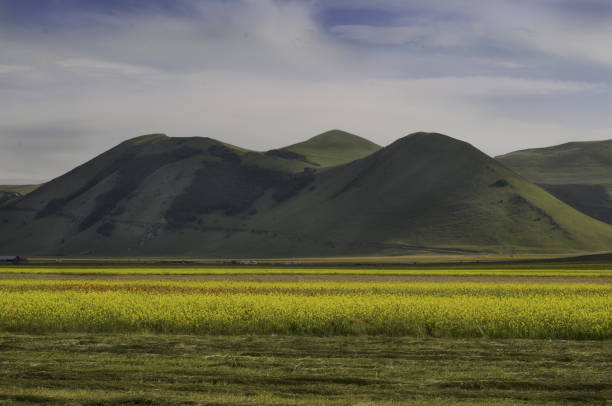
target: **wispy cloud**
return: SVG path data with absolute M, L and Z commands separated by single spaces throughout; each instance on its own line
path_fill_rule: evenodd
M 411 44 L 417 46 L 440 47 L 448 47 L 462 45 L 466 40 L 457 35 L 446 27 L 422 25 L 420 26 L 395 26 L 387 27 L 364 25 L 337 25 L 330 28 L 330 31 L 345 39 L 373 44 L 392 45 L 404 45 Z M 443 31 L 439 31 L 442 27 Z
M 58 65 L 66 69 L 85 72 L 99 73 L 103 73 L 105 72 L 113 74 L 130 75 L 142 75 L 156 72 L 156 70 L 151 68 L 140 66 L 95 59 L 79 58 L 74 58 L 57 61 Z
M 0 64 L 0 74 L 15 73 L 26 72 L 30 72 L 32 69 L 32 67 L 25 65 L 8 65 Z

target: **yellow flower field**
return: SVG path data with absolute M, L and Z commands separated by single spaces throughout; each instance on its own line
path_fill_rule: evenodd
M 405 336 L 527 338 L 612 339 L 612 286 L 589 284 L 431 283 L 317 282 L 169 282 L 147 281 L 111 282 L 30 280 L 0 280 L 0 331 L 41 333 L 52 332 L 142 332 L 214 335 L 235 334 L 374 335 Z

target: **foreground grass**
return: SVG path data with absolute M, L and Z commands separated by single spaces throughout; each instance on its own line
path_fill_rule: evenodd
M 434 267 L 412 268 L 372 267 L 365 268 L 359 267 L 302 267 L 298 266 L 286 267 L 236 267 L 224 266 L 220 267 L 210 266 L 141 266 L 133 265 L 97 266 L 68 265 L 58 266 L 0 266 L 0 274 L 31 274 L 42 275 L 47 274 L 70 275 L 239 275 L 338 275 L 423 276 L 429 275 L 450 276 L 490 276 L 553 277 L 612 277 L 612 263 L 596 265 L 590 264 L 560 266 L 549 268 L 541 268 L 531 265 L 517 265 L 513 267 L 493 267 L 489 265 L 463 267 L 459 266 L 439 268 Z
M 587 342 L 534 340 L 483 340 L 415 339 L 379 337 L 325 337 L 233 336 L 220 337 L 165 335 L 64 334 L 44 336 L 15 335 L 4 333 L 0 335 L 0 404 L 75 404 L 108 405 L 124 404 L 305 405 L 385 405 L 408 404 L 422 405 L 475 404 L 481 405 L 556 404 L 585 403 L 604 404 L 612 398 L 612 341 Z

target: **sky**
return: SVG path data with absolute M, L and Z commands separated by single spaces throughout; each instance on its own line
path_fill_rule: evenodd
M 173 137 L 207 136 L 257 151 L 277 148 L 304 140 L 329 129 L 343 129 L 384 145 L 415 131 L 440 132 L 468 142 L 492 156 L 520 149 L 548 146 L 568 141 L 612 139 L 612 0 L 234 0 L 0 0 L 0 184 L 36 183 L 50 180 L 127 139 L 147 133 L 165 133 Z

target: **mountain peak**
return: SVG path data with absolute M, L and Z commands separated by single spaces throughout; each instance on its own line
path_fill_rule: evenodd
M 419 131 L 420 132 L 415 132 L 405 136 L 396 141 L 409 140 L 415 140 L 431 142 L 438 143 L 444 143 L 448 142 L 455 143 L 467 144 L 466 142 L 452 137 L 447 135 L 435 132 L 431 132 Z
M 342 140 L 342 139 L 346 140 L 357 139 L 365 139 L 354 134 L 338 129 L 330 129 L 311 138 L 307 141 L 318 139 L 333 139 L 331 138 Z
M 415 153 L 432 157 L 453 154 L 466 154 L 472 156 L 477 156 L 490 159 L 488 156 L 467 142 L 440 133 L 430 132 L 416 132 L 405 136 L 397 140 L 382 150 L 381 153 L 391 154 L 400 153 Z
M 337 129 L 333 129 L 317 135 L 303 142 L 288 146 L 282 149 L 301 155 L 309 161 L 324 167 L 340 165 L 369 155 L 379 150 L 380 146 L 364 138 L 342 130 Z
M 125 141 L 124 143 L 131 144 L 138 144 L 162 140 L 170 138 L 166 134 L 160 133 L 150 133 L 152 134 L 147 134 L 131 138 Z

